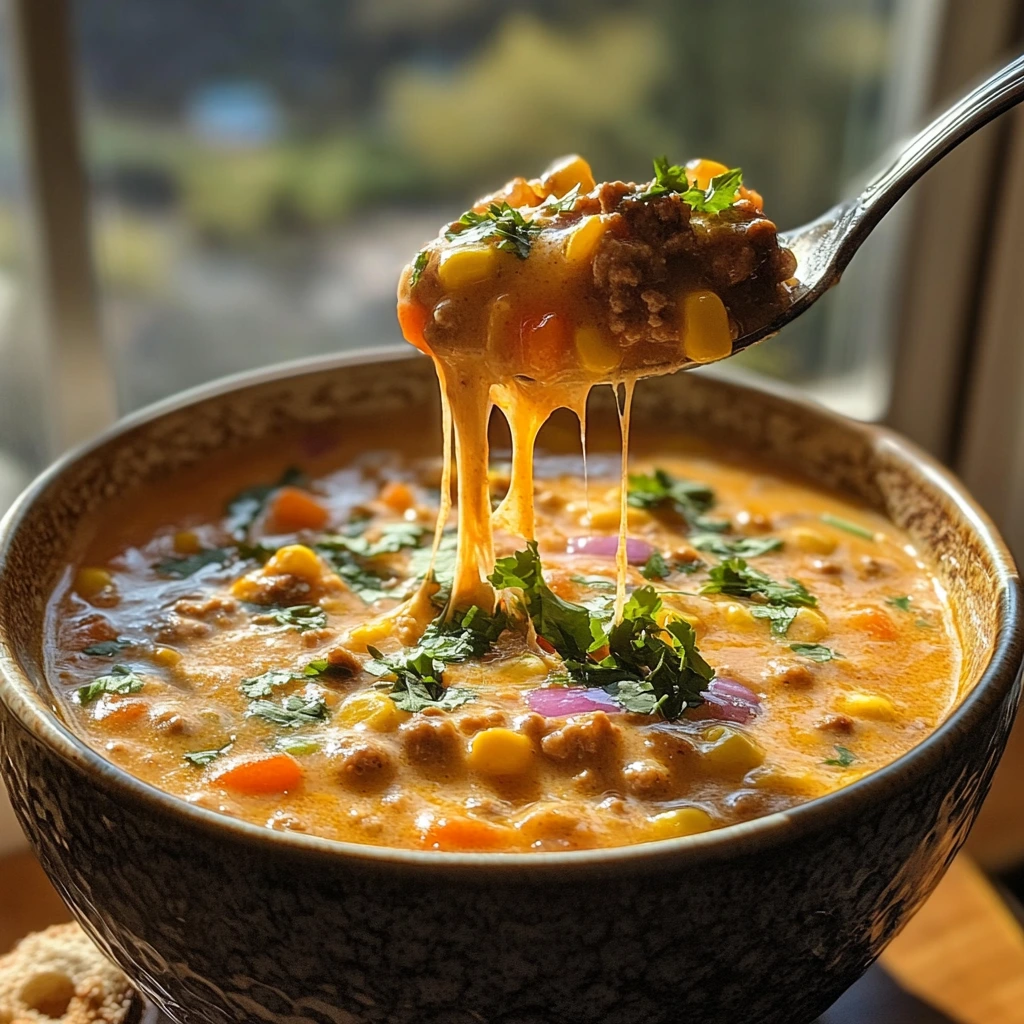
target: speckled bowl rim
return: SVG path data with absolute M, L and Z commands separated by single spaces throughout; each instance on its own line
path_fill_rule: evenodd
M 690 837 L 590 850 L 517 853 L 422 851 L 351 843 L 298 833 L 276 831 L 196 806 L 133 777 L 88 746 L 39 700 L 36 688 L 19 664 L 0 627 L 0 699 L 19 722 L 58 755 L 96 780 L 109 793 L 121 793 L 187 825 L 239 839 L 279 854 L 357 862 L 367 867 L 438 874 L 511 873 L 517 878 L 560 872 L 576 880 L 582 871 L 617 872 L 655 871 L 669 862 L 674 866 L 755 854 L 770 844 L 795 839 L 828 818 L 842 818 L 869 802 L 885 798 L 888 789 L 925 774 L 956 745 L 957 736 L 1001 704 L 1014 683 L 1024 655 L 1024 625 L 1020 618 L 1020 582 L 1014 562 L 996 527 L 950 472 L 918 447 L 887 428 L 851 420 L 775 382 L 726 380 L 717 372 L 712 376 L 743 394 L 769 393 L 832 425 L 863 434 L 875 451 L 889 449 L 914 465 L 926 482 L 945 496 L 988 551 L 999 575 L 998 626 L 989 660 L 977 683 L 951 715 L 928 737 L 892 763 L 840 789 L 780 812 Z M 186 391 L 132 413 L 53 463 L 24 491 L 0 522 L 0 572 L 19 527 L 30 514 L 34 503 L 77 461 L 132 430 L 190 405 L 208 401 L 231 392 L 319 372 L 334 373 L 347 367 L 392 363 L 424 358 L 403 346 L 390 346 L 290 361 L 229 376 Z

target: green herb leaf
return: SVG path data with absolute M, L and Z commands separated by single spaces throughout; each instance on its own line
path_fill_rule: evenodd
M 450 229 L 445 236 L 449 241 L 457 239 L 467 241 L 496 241 L 496 248 L 512 253 L 524 261 L 529 255 L 533 238 L 542 228 L 539 224 L 524 219 L 520 212 L 506 202 L 490 204 L 486 211 L 481 212 L 470 210 L 463 214 L 457 222 L 461 230 Z
M 246 717 L 257 717 L 276 725 L 289 728 L 297 728 L 326 720 L 328 713 L 326 704 L 321 697 L 306 697 L 292 694 L 278 703 L 262 699 L 253 701 L 246 712 Z
M 489 580 L 497 589 L 518 588 L 523 592 L 526 608 L 538 635 L 546 640 L 565 660 L 584 661 L 594 638 L 591 628 L 591 616 L 586 608 L 566 601 L 554 594 L 545 583 L 536 541 L 529 541 L 526 549 L 504 558 L 498 559 Z
M 426 533 L 424 527 L 409 522 L 394 522 L 381 525 L 379 538 L 372 542 L 362 535 L 349 536 L 337 534 L 321 536 L 314 541 L 315 547 L 327 551 L 344 551 L 363 558 L 373 558 L 381 555 L 396 553 L 407 548 L 419 548 Z
M 233 549 L 227 548 L 213 548 L 202 550 L 196 553 L 185 557 L 168 559 L 154 564 L 153 569 L 160 576 L 177 579 L 183 579 L 191 576 L 206 566 L 215 564 L 222 566 L 233 560 L 235 553 Z
M 875 533 L 867 528 L 840 517 L 827 513 L 823 513 L 819 518 L 824 523 L 866 540 L 875 540 Z
M 818 599 L 810 594 L 802 583 L 792 578 L 788 579 L 788 584 L 781 583 L 756 569 L 749 567 L 743 558 L 727 558 L 709 571 L 709 582 L 701 586 L 701 593 L 719 593 L 749 599 L 758 596 L 771 606 L 815 607 Z
M 684 165 L 670 165 L 665 155 L 654 159 L 654 179 L 645 191 L 636 198 L 644 201 L 673 193 L 680 194 L 683 200 L 696 212 L 719 213 L 736 203 L 743 180 L 742 169 L 734 168 L 712 178 L 706 190 L 691 186 Z
M 469 689 L 456 687 L 446 690 L 443 680 L 444 662 L 418 647 L 394 656 L 385 656 L 378 649 L 368 646 L 368 650 L 375 660 L 367 664 L 367 670 L 380 675 L 392 675 L 396 681 L 389 695 L 399 709 L 414 713 L 420 712 L 429 707 L 448 711 L 476 699 L 476 694 Z
M 664 579 L 669 575 L 671 571 L 663 555 L 659 552 L 655 550 L 650 556 L 640 571 L 644 578 L 654 581 Z
M 798 612 L 798 608 L 791 606 L 758 605 L 750 609 L 752 617 L 769 620 L 771 634 L 776 637 L 785 637 Z
M 183 754 L 183 759 L 187 762 L 195 767 L 205 767 L 209 765 L 218 758 L 229 751 L 233 745 L 233 739 L 220 748 L 193 752 L 187 752 Z
M 791 643 L 790 648 L 793 652 L 816 662 L 822 663 L 837 659 L 844 659 L 843 655 L 824 645 L 812 643 Z
M 782 548 L 783 542 L 780 538 L 765 536 L 761 537 L 745 536 L 731 539 L 713 532 L 692 533 L 688 539 L 690 544 L 698 550 L 711 553 L 721 558 L 729 558 L 733 557 L 748 558 L 757 557 Z
M 702 517 L 713 506 L 715 499 L 714 492 L 705 484 L 676 478 L 662 469 L 657 469 L 651 474 L 636 474 L 629 477 L 628 503 L 634 507 L 649 509 L 674 509 L 693 526 L 701 525 Z
M 135 645 L 137 643 L 131 638 L 122 636 L 115 639 L 106 641 L 101 641 L 84 648 L 82 653 L 92 656 L 105 657 L 114 657 L 122 651 Z
M 855 762 L 856 756 L 846 747 L 836 744 L 835 749 L 837 757 L 826 759 L 823 763 L 830 766 L 845 768 L 849 768 Z
M 570 577 L 571 581 L 595 590 L 614 593 L 616 588 L 615 582 L 604 577 L 592 575 L 574 575 Z
M 246 541 L 252 526 L 264 510 L 270 497 L 282 487 L 299 485 L 306 481 L 305 475 L 295 467 L 288 467 L 276 483 L 268 485 L 258 485 L 245 489 L 228 501 L 225 526 L 237 541 Z
M 322 628 L 327 625 L 327 616 L 325 611 L 317 605 L 304 604 L 287 607 L 280 607 L 260 608 L 258 614 L 253 617 L 258 624 L 275 624 L 287 628 L 294 628 L 300 633 L 313 629 Z
M 289 684 L 294 680 L 304 678 L 304 670 L 278 669 L 272 669 L 254 677 L 248 677 L 241 680 L 239 688 L 243 695 L 251 699 L 264 698 L 270 697 L 275 689 Z
M 911 611 L 912 598 L 905 595 L 903 596 L 895 596 L 887 598 L 887 604 L 897 608 L 902 611 L 907 612 Z
M 426 248 L 418 252 L 413 262 L 409 282 L 410 288 L 415 287 L 418 283 L 429 262 L 429 252 Z
M 540 212 L 545 213 L 553 213 L 570 212 L 572 211 L 579 196 L 581 185 L 578 183 L 560 198 L 556 200 L 553 196 L 549 196 L 541 206 Z
M 77 689 L 76 694 L 76 700 L 80 705 L 85 706 L 107 694 L 118 695 L 134 694 L 142 690 L 145 682 L 131 669 L 123 664 L 113 665 L 109 674 L 99 677 L 88 684 Z

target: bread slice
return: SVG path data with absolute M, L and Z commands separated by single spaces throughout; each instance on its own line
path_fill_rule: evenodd
M 132 1010 L 134 996 L 126 977 L 104 957 L 77 924 L 64 924 L 28 936 L 11 952 L 0 959 L 0 1024 L 124 1024 Z

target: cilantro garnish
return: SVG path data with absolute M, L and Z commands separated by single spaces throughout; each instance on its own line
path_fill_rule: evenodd
M 835 745 L 836 757 L 825 759 L 823 763 L 830 766 L 845 768 L 852 766 L 856 759 L 856 755 L 846 747 L 841 745 Z
M 545 200 L 540 209 L 541 213 L 553 213 L 570 212 L 572 211 L 579 196 L 581 185 L 578 183 L 560 198 L 556 199 L 552 196 Z
M 278 490 L 287 486 L 297 486 L 305 481 L 305 475 L 295 467 L 287 467 L 276 483 L 265 485 L 257 485 L 242 490 L 228 502 L 225 526 L 237 541 L 246 541 L 251 528 L 265 508 L 270 497 Z
M 496 248 L 512 253 L 524 261 L 529 255 L 533 238 L 541 229 L 540 225 L 527 220 L 514 208 L 506 202 L 490 204 L 485 212 L 470 210 L 463 214 L 456 223 L 462 230 L 451 229 L 446 232 L 446 240 L 456 240 L 488 241 L 497 239 Z
M 244 678 L 240 681 L 239 688 L 243 695 L 251 699 L 265 698 L 270 697 L 275 689 L 287 685 L 294 680 L 303 677 L 303 670 L 279 669 L 271 669 L 257 676 Z
M 903 596 L 894 596 L 886 599 L 886 603 L 905 612 L 910 612 L 912 600 L 910 596 L 905 595 Z
M 219 757 L 228 752 L 232 748 L 234 740 L 231 740 L 222 747 L 214 749 L 183 753 L 183 759 L 195 767 L 206 767 Z
M 662 553 L 658 551 L 654 551 L 640 570 L 641 574 L 647 579 L 652 581 L 664 579 L 670 574 L 671 570 L 665 558 Z
M 824 645 L 812 643 L 793 643 L 788 646 L 795 653 L 801 656 L 817 662 L 822 663 L 837 659 L 844 659 L 843 655 Z
M 210 549 L 205 549 L 190 555 L 179 558 L 170 558 L 154 564 L 153 569 L 158 575 L 175 579 L 183 579 L 191 576 L 206 566 L 215 564 L 222 566 L 231 561 L 235 556 L 234 550 L 230 548 L 219 547 Z
M 698 550 L 714 554 L 721 558 L 739 557 L 744 558 L 757 557 L 782 548 L 784 542 L 779 538 L 766 536 L 762 537 L 743 536 L 731 539 L 714 532 L 693 533 L 688 539 L 690 544 Z
M 843 518 L 827 513 L 823 513 L 819 518 L 824 523 L 863 539 L 871 540 L 875 540 L 875 533 L 867 528 Z
M 782 636 L 786 634 L 800 607 L 815 607 L 818 600 L 797 580 L 789 578 L 787 583 L 781 583 L 756 569 L 749 567 L 743 558 L 728 558 L 709 570 L 709 581 L 701 587 L 700 593 L 720 593 L 735 597 L 758 600 L 762 603 L 750 610 L 753 616 L 770 620 L 772 635 Z
M 415 287 L 418 283 L 429 262 L 429 252 L 426 248 L 418 252 L 412 264 L 412 270 L 409 281 L 410 287 Z
M 339 534 L 325 535 L 315 541 L 314 546 L 325 554 L 334 569 L 352 591 L 356 593 L 367 603 L 371 603 L 383 597 L 394 596 L 394 584 L 387 578 L 362 562 L 382 555 L 396 553 L 406 548 L 419 548 L 425 532 L 423 527 L 410 523 L 398 522 L 386 524 L 381 528 L 381 536 L 375 541 L 369 541 L 365 536 L 359 535 L 348 536 Z
M 328 717 L 327 705 L 320 696 L 306 697 L 292 694 L 278 703 L 263 699 L 253 700 L 246 712 L 246 717 L 258 717 L 273 724 L 289 728 L 295 728 L 323 721 Z
M 113 640 L 101 641 L 84 648 L 82 653 L 92 656 L 105 657 L 111 657 L 115 656 L 122 651 L 133 646 L 137 642 L 128 637 L 120 636 Z
M 574 575 L 570 577 L 571 581 L 595 590 L 610 592 L 615 592 L 615 582 L 604 577 L 591 575 Z
M 326 627 L 327 623 L 327 616 L 325 611 L 317 605 L 304 604 L 287 607 L 272 607 L 265 609 L 261 608 L 255 618 L 256 623 L 265 623 L 276 624 L 285 628 L 294 628 L 300 633 L 313 629 Z
M 677 478 L 662 469 L 655 469 L 652 474 L 634 474 L 629 477 L 628 503 L 634 507 L 649 509 L 674 509 L 693 526 L 708 527 L 701 517 L 713 506 L 715 499 L 714 493 L 706 484 Z
M 691 185 L 684 165 L 669 165 L 666 155 L 654 159 L 654 178 L 646 190 L 636 198 L 647 201 L 671 193 L 679 194 L 694 212 L 719 213 L 733 205 L 737 200 L 743 181 L 742 169 L 734 168 L 712 178 L 706 190 Z
M 130 668 L 121 664 L 113 666 L 109 674 L 100 677 L 76 690 L 76 700 L 80 705 L 85 706 L 105 695 L 124 695 L 137 693 L 143 689 L 144 681 Z

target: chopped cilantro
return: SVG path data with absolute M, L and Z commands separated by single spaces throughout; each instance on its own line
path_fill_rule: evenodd
M 187 752 L 183 754 L 183 759 L 195 767 L 206 767 L 219 757 L 229 751 L 232 747 L 234 741 L 232 740 L 220 748 L 191 752 Z
M 825 759 L 823 763 L 830 766 L 844 768 L 849 768 L 856 761 L 856 756 L 847 747 L 840 745 L 835 745 L 836 757 Z
M 426 248 L 418 252 L 412 264 L 412 270 L 409 281 L 410 287 L 415 287 L 418 283 L 429 262 L 429 252 Z
M 287 628 L 294 628 L 300 633 L 313 629 L 326 627 L 327 623 L 327 616 L 325 611 L 317 605 L 306 604 L 286 607 L 259 608 L 259 613 L 254 617 L 257 623 L 267 622 Z
M 649 509 L 669 508 L 675 510 L 693 526 L 707 526 L 702 518 L 715 502 L 714 492 L 705 484 L 676 478 L 662 469 L 657 469 L 651 474 L 637 474 L 629 476 L 628 503 L 634 507 Z
M 610 592 L 614 592 L 616 588 L 614 581 L 605 578 L 600 576 L 588 575 L 574 575 L 570 577 L 571 581 L 595 590 Z
M 822 663 L 837 659 L 843 659 L 843 655 L 824 645 L 812 643 L 791 643 L 789 648 L 795 653 L 801 656 L 817 662 Z
M 560 198 L 556 199 L 552 196 L 548 197 L 540 208 L 540 212 L 545 213 L 553 213 L 570 212 L 572 211 L 579 196 L 581 187 L 578 182 L 574 187 L 567 192 Z
M 328 717 L 327 705 L 320 696 L 308 697 L 293 695 L 285 698 L 278 703 L 263 699 L 253 700 L 246 712 L 246 717 L 258 717 L 273 724 L 289 728 L 295 728 L 323 721 Z
M 489 241 L 497 239 L 496 248 L 515 254 L 520 259 L 525 260 L 530 254 L 533 236 L 541 230 L 541 225 L 525 220 L 520 212 L 506 202 L 490 204 L 485 212 L 470 210 L 463 214 L 456 223 L 461 230 L 451 229 L 444 236 L 449 240 Z
M 876 536 L 874 532 L 860 525 L 843 518 L 827 513 L 823 513 L 819 518 L 824 523 L 863 539 L 874 540 Z
M 798 611 L 798 607 L 790 606 L 758 605 L 750 609 L 753 617 L 769 620 L 771 634 L 776 637 L 784 637 L 795 619 Z
M 670 165 L 665 155 L 654 159 L 654 178 L 646 190 L 636 198 L 646 200 L 672 193 L 680 194 L 682 199 L 696 212 L 719 213 L 736 203 L 743 178 L 741 169 L 734 168 L 712 178 L 707 188 L 703 189 L 691 185 L 684 165 Z
M 235 549 L 221 547 L 217 548 L 204 549 L 186 557 L 166 559 L 153 565 L 153 570 L 159 575 L 170 578 L 183 579 L 191 576 L 206 566 L 215 564 L 222 566 L 231 561 L 235 556 Z
M 128 637 L 120 636 L 115 639 L 106 641 L 101 641 L 84 648 L 82 653 L 92 656 L 105 657 L 111 657 L 115 656 L 122 651 L 133 646 L 137 642 Z
M 364 535 L 325 535 L 316 539 L 313 544 L 318 548 L 328 551 L 344 551 L 360 557 L 371 558 L 386 554 L 396 553 L 406 548 L 419 548 L 425 533 L 424 527 L 409 522 L 394 522 L 382 525 L 380 537 L 375 541 L 369 541 Z
M 709 581 L 701 588 L 700 593 L 720 593 L 736 597 L 757 600 L 763 602 L 750 609 L 753 616 L 770 620 L 772 634 L 778 637 L 785 636 L 800 607 L 813 607 L 817 605 L 817 599 L 807 591 L 803 584 L 790 577 L 787 583 L 782 583 L 751 567 L 741 558 L 728 558 L 709 571 Z
M 766 536 L 762 537 L 744 536 L 730 539 L 715 532 L 700 532 L 691 535 L 688 539 L 690 544 L 698 550 L 710 553 L 722 558 L 738 557 L 743 558 L 757 557 L 782 548 L 784 542 L 779 538 Z
M 252 526 L 264 510 L 270 497 L 282 487 L 300 485 L 305 479 L 304 473 L 295 467 L 287 467 L 276 483 L 267 485 L 257 485 L 242 490 L 228 502 L 225 526 L 237 541 L 246 541 Z
M 265 698 L 270 697 L 275 689 L 287 685 L 295 679 L 301 679 L 304 674 L 304 670 L 278 669 L 271 669 L 257 676 L 244 678 L 240 682 L 239 689 L 245 696 L 251 699 Z
M 105 695 L 124 695 L 137 693 L 143 689 L 144 681 L 131 669 L 123 664 L 113 665 L 109 674 L 99 677 L 76 690 L 76 700 L 80 705 L 85 706 Z
M 670 574 L 671 570 L 663 555 L 659 551 L 654 551 L 640 570 L 641 574 L 647 579 L 652 581 L 664 579 Z
M 912 598 L 905 595 L 903 596 L 894 596 L 887 599 L 887 604 L 897 608 L 902 611 L 907 612 L 911 611 Z

